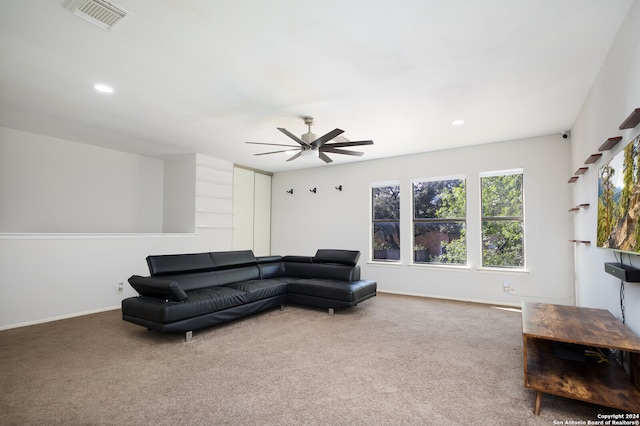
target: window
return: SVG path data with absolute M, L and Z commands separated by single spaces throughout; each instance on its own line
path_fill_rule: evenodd
M 413 182 L 413 225 L 414 263 L 432 263 L 465 265 L 467 259 L 466 236 L 466 186 L 464 177 L 452 177 L 429 180 L 422 180 Z
M 488 267 L 511 268 L 524 268 L 524 222 L 523 173 L 522 169 L 508 171 L 485 173 L 481 174 L 482 258 L 482 266 Z
M 372 260 L 377 261 L 400 261 L 400 187 L 398 183 L 392 183 L 379 186 L 372 186 Z

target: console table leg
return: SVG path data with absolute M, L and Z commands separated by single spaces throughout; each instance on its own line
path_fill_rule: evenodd
M 536 416 L 539 416 L 542 399 L 542 392 L 538 391 L 537 392 L 536 397 L 535 410 L 534 412 Z

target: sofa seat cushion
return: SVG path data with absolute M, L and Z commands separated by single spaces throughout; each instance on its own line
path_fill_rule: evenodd
M 367 280 L 362 280 L 351 282 L 337 280 L 315 279 L 312 278 L 308 279 L 292 279 L 289 283 L 289 293 L 298 294 L 328 299 L 332 299 L 354 303 L 365 298 L 369 295 L 376 292 L 377 284 L 375 281 Z
M 247 293 L 231 288 L 216 286 L 187 292 L 187 297 L 183 302 L 165 301 L 155 298 L 141 297 L 126 299 L 123 303 L 123 314 L 158 323 L 165 324 L 185 319 L 204 315 L 247 303 Z
M 246 292 L 247 296 L 247 301 L 250 302 L 267 298 L 279 295 L 287 294 L 287 282 L 279 279 L 264 279 L 260 280 L 251 280 L 230 284 L 225 287 L 227 287 Z

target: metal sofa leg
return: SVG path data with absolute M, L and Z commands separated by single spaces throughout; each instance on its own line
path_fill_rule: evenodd
M 191 331 L 187 331 L 185 334 L 185 342 L 190 342 L 192 339 L 193 332 Z
M 328 310 L 328 314 L 329 316 L 333 316 L 334 314 L 334 308 L 329 308 Z
M 286 310 L 285 309 L 285 304 L 281 304 L 280 309 L 282 311 Z

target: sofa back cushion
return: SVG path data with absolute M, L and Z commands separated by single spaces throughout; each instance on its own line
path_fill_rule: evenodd
M 148 256 L 146 259 L 151 276 L 159 276 L 186 273 L 194 272 L 211 271 L 216 267 L 209 253 L 197 253 L 195 254 L 156 255 Z
M 210 253 L 216 268 L 216 273 L 219 285 L 224 285 L 237 282 L 260 278 L 259 271 L 257 264 L 257 259 L 251 250 L 242 250 L 238 251 L 232 251 L 212 252 Z
M 223 285 L 245 281 L 252 280 L 256 280 L 260 279 L 260 275 L 259 270 L 257 265 L 251 265 L 253 266 L 237 267 L 233 268 L 219 271 L 215 271 L 217 276 L 219 285 Z
M 360 255 L 360 251 L 347 250 L 325 249 L 318 249 L 315 256 L 313 258 L 313 263 L 318 263 L 339 264 L 352 266 L 356 265 L 359 259 Z
M 164 275 L 160 278 L 172 280 L 178 283 L 181 288 L 185 291 L 189 291 L 221 285 L 219 281 L 218 273 L 215 271 L 206 271 L 202 272 L 198 272 L 175 274 Z
M 284 274 L 284 266 L 283 257 L 278 255 L 268 256 L 257 257 L 259 272 L 260 270 L 260 279 L 266 279 L 279 277 Z
M 257 265 L 257 260 L 252 251 L 253 250 L 243 250 L 239 251 L 210 252 L 210 255 L 217 270 L 234 268 L 242 266 Z
M 344 281 L 351 282 L 360 279 L 359 266 L 353 266 L 333 264 L 321 264 L 313 263 L 307 264 L 297 263 L 285 263 L 285 274 L 287 277 L 312 278 Z
M 288 263 L 312 263 L 313 261 L 313 257 L 309 256 L 289 255 L 283 256 L 283 260 Z

